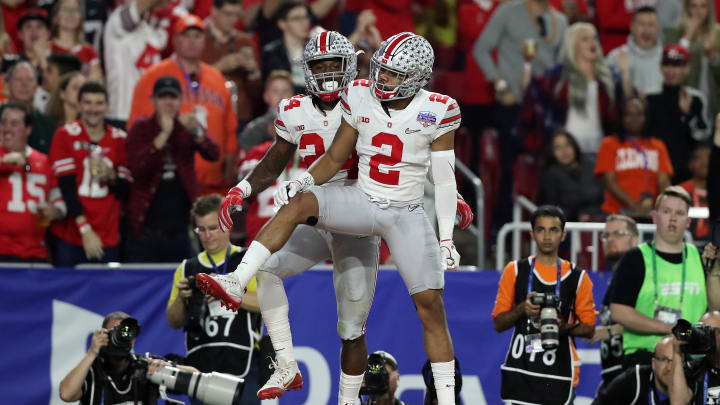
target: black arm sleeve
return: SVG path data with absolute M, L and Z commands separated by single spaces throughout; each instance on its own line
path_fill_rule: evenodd
M 645 277 L 645 266 L 642 254 L 639 248 L 634 248 L 629 251 L 621 258 L 614 275 L 613 286 L 609 301 L 613 303 L 621 304 L 634 307 Z
M 117 178 L 113 184 L 109 184 L 108 186 L 110 190 L 120 202 L 127 202 L 129 197 L 130 187 L 130 183 L 126 179 L 122 178 Z
M 68 217 L 75 218 L 83 214 L 82 206 L 77 195 L 77 186 L 75 176 L 76 175 L 73 174 L 69 175 L 63 176 L 58 179 L 58 183 L 62 196 L 67 208 Z
M 710 218 L 716 221 L 720 221 L 720 176 L 717 174 L 720 173 L 720 147 L 713 144 L 709 161 L 708 173 L 712 174 L 707 179 L 707 201 L 710 212 Z
M 647 387 L 637 387 L 637 368 L 634 367 L 625 371 L 616 377 L 608 384 L 604 384 L 599 391 L 597 396 L 592 403 L 592 405 L 627 405 L 632 404 L 639 388 L 647 390 Z M 648 379 L 641 376 L 639 380 L 644 381 Z M 645 392 L 646 397 L 648 392 Z

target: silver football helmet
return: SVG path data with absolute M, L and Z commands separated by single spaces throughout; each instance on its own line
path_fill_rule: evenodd
M 343 35 L 335 31 L 324 31 L 313 36 L 307 44 L 304 51 L 303 64 L 307 91 L 326 102 L 331 102 L 337 99 L 341 91 L 348 87 L 357 75 L 357 57 L 352 43 Z M 312 74 L 311 64 L 317 60 L 341 58 L 342 66 L 341 71 Z
M 383 100 L 399 99 L 412 97 L 430 80 L 434 58 L 434 51 L 429 42 L 422 36 L 409 32 L 404 32 L 392 36 L 383 42 L 380 47 L 374 54 L 370 63 L 370 78 L 373 82 L 372 93 L 376 99 Z M 388 85 L 379 81 L 380 70 L 386 70 L 396 75 L 399 79 L 399 85 Z

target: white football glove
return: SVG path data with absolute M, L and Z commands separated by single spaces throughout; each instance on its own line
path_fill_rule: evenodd
M 441 258 L 442 264 L 444 270 L 453 271 L 457 270 L 460 262 L 460 254 L 456 249 L 452 240 L 450 239 L 447 239 L 440 241 Z
M 290 181 L 284 181 L 279 184 L 274 194 L 274 204 L 277 209 L 289 203 L 289 199 L 293 197 L 297 194 L 306 190 L 314 185 L 314 179 L 309 172 L 302 173 L 302 175 L 295 179 Z

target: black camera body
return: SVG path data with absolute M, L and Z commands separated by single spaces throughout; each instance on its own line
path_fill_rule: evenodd
M 541 307 L 540 312 L 540 328 L 541 342 L 543 349 L 548 350 L 556 349 L 559 345 L 559 331 L 558 314 L 560 306 L 560 297 L 556 295 L 540 293 L 530 297 L 530 302 L 534 305 L 538 305 Z
M 383 395 L 389 391 L 389 374 L 386 367 L 387 361 L 383 356 L 375 353 L 373 353 L 368 358 L 368 363 L 366 373 L 365 371 L 364 383 L 360 390 L 360 395 Z
M 538 305 L 542 308 L 548 307 L 552 307 L 559 311 L 560 301 L 560 297 L 556 295 L 540 293 L 538 293 L 530 297 L 530 302 L 534 305 Z
M 184 327 L 185 331 L 191 334 L 202 334 L 202 320 L 204 316 L 204 296 L 196 284 L 194 275 L 187 276 L 188 283 L 188 287 L 187 289 L 192 291 L 192 295 L 188 301 L 186 307 L 186 315 Z
M 672 329 L 672 333 L 678 341 L 687 342 L 681 346 L 683 352 L 689 354 L 696 354 L 705 355 L 715 353 L 717 349 L 716 344 L 716 334 L 713 327 L 700 323 L 693 325 L 685 319 L 680 319 Z
M 135 318 L 130 317 L 122 320 L 120 324 L 117 325 L 113 328 L 106 331 L 109 341 L 107 346 L 101 349 L 101 354 L 108 356 L 126 356 L 130 354 L 132 349 L 132 344 L 139 334 L 141 329 L 139 323 Z

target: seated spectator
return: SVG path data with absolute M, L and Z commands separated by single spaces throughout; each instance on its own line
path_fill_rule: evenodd
M 154 114 L 140 117 L 132 125 L 126 142 L 128 166 L 135 181 L 131 186 L 127 213 L 133 228 L 126 247 L 125 260 L 131 262 L 179 262 L 192 254 L 188 230 L 190 219 L 187 213 L 198 194 L 198 186 L 193 163 L 195 151 L 208 161 L 219 160 L 219 148 L 203 128 L 191 129 L 182 124 L 178 115 L 182 102 L 182 90 L 178 80 L 170 75 L 158 78 L 153 87 L 152 103 L 155 110 Z
M 267 78 L 272 70 L 283 70 L 290 71 L 296 94 L 304 93 L 305 89 L 305 75 L 302 60 L 305 45 L 310 35 L 310 16 L 306 5 L 298 1 L 288 1 L 279 7 L 276 13 L 277 25 L 282 32 L 282 38 L 268 43 L 262 50 L 262 65 L 263 77 Z
M 703 93 L 694 88 L 682 85 L 689 72 L 689 53 L 684 48 L 677 45 L 673 45 L 664 47 L 662 61 L 663 87 L 661 93 L 647 96 L 648 121 L 647 125 L 649 133 L 663 142 L 667 148 L 675 174 L 672 181 L 676 183 L 682 182 L 690 178 L 688 166 L 690 155 L 697 142 L 705 140 L 710 136 L 711 124 L 706 114 L 705 97 Z
M 266 113 L 248 123 L 238 138 L 238 145 L 246 152 L 260 144 L 274 139 L 274 121 L 277 115 L 277 106 L 281 100 L 292 97 L 294 90 L 290 73 L 286 71 L 278 70 L 270 73 L 265 83 L 265 89 L 263 93 L 263 100 L 267 107 Z
M 196 155 L 195 166 L 201 194 L 217 193 L 224 195 L 231 186 L 236 183 L 237 153 L 237 138 L 236 129 L 238 124 L 232 104 L 231 94 L 225 84 L 225 79 L 220 71 L 201 61 L 205 42 L 205 28 L 200 19 L 193 15 L 180 18 L 173 29 L 175 33 L 173 39 L 174 55 L 153 66 L 144 73 L 136 85 L 133 97 L 129 125 L 139 116 L 152 114 L 154 110 L 151 102 L 153 85 L 159 77 L 169 75 L 175 77 L 181 84 L 184 95 L 180 113 L 180 120 L 185 126 L 194 130 L 198 127 L 204 129 L 220 148 L 220 160 L 210 162 Z
M 242 127 L 255 116 L 254 111 L 260 105 L 254 104 L 260 97 L 262 86 L 262 76 L 257 57 L 258 53 L 251 35 L 237 30 L 235 27 L 243 13 L 242 0 L 215 0 L 211 9 L 210 16 L 206 23 L 205 45 L 202 60 L 219 70 L 227 79 L 235 84 L 236 110 L 237 117 Z
M 59 0 L 55 2 L 52 10 L 51 33 L 51 48 L 53 52 L 75 55 L 82 63 L 82 72 L 87 75 L 90 80 L 101 81 L 104 79 L 98 55 L 92 45 L 85 42 L 83 11 L 79 0 Z
M 0 230 L 0 262 L 17 262 L 21 261 L 38 262 L 45 261 L 47 257 L 47 249 L 45 245 L 45 232 L 51 221 L 62 219 L 65 214 L 64 209 L 47 156 L 29 147 L 27 142 L 32 126 L 31 117 L 25 107 L 19 104 L 11 103 L 5 105 L 0 117 L 0 138 L 2 142 L 1 152 L 4 148 L 3 163 L 0 167 Z M 13 155 L 15 160 L 6 159 Z
M 653 209 L 656 196 L 669 185 L 673 170 L 667 150 L 663 142 L 651 136 L 645 126 L 645 104 L 640 98 L 631 98 L 626 102 L 623 112 L 623 121 L 624 131 L 619 135 L 608 136 L 604 139 L 600 148 L 594 173 L 605 183 L 605 195 L 602 210 L 609 214 L 621 213 L 630 216 L 647 218 Z
M 107 118 L 108 123 L 124 130 L 130 115 L 133 91 L 143 72 L 148 68 L 161 60 L 161 52 L 168 44 L 168 33 L 164 28 L 151 23 L 149 19 L 150 11 L 165 6 L 166 0 L 132 0 L 115 9 L 109 17 L 104 27 L 104 64 L 107 82 L 108 93 L 110 97 L 110 107 Z M 149 103 L 149 98 L 145 101 Z
M 689 164 L 689 168 L 691 173 L 691 178 L 679 185 L 687 191 L 691 197 L 693 207 L 708 207 L 707 194 L 707 186 L 708 170 L 711 148 L 709 144 L 701 144 L 696 147 L 691 156 Z M 695 219 L 691 219 L 690 228 L 694 242 L 703 246 L 711 238 L 708 219 Z
M 574 221 L 589 219 L 590 215 L 599 214 L 603 196 L 602 185 L 594 178 L 594 161 L 582 156 L 577 142 L 571 134 L 563 130 L 558 130 L 552 138 L 546 156 L 543 170 L 540 175 L 539 194 L 537 200 L 537 205 L 556 205 L 562 208 L 566 215 L 568 221 Z
M 689 72 L 685 78 L 684 84 L 700 90 L 706 96 L 707 104 L 707 116 L 714 117 L 720 110 L 720 91 L 718 91 L 720 70 L 720 25 L 717 21 L 713 3 L 713 0 L 684 0 L 682 14 L 674 25 L 664 30 L 663 37 L 665 45 L 678 44 L 689 52 Z
M 42 153 L 48 153 L 49 151 L 51 142 L 56 126 L 50 117 L 37 110 L 33 105 L 34 95 L 38 87 L 38 75 L 36 70 L 30 62 L 26 61 L 20 61 L 12 66 L 5 77 L 8 91 L 8 100 L 22 105 L 26 107 L 30 113 L 32 120 L 33 126 L 28 142 L 31 147 Z
M 60 78 L 59 84 L 51 96 L 47 109 L 47 113 L 54 121 L 58 128 L 79 118 L 78 107 L 78 91 L 86 81 L 85 76 L 78 71 L 67 73 Z
M 617 111 L 622 99 L 620 87 L 602 55 L 595 28 L 590 23 L 575 23 L 567 29 L 561 55 L 561 64 L 534 80 L 533 88 L 529 89 L 525 102 L 525 109 L 540 109 L 542 116 L 538 117 L 545 126 L 545 133 L 562 127 L 574 136 L 577 140 L 582 154 L 595 155 L 604 136 L 615 132 Z
M 59 84 L 61 76 L 69 72 L 76 71 L 80 71 L 82 65 L 80 61 L 76 56 L 69 54 L 51 53 L 46 59 L 42 69 L 41 86 L 36 89 L 33 103 L 36 108 L 43 113 L 47 113 L 47 106 L 52 94 Z
M 125 133 L 104 123 L 104 117 L 108 110 L 108 98 L 104 86 L 97 82 L 87 82 L 81 88 L 78 95 L 80 119 L 58 129 L 53 139 L 50 158 L 64 200 L 67 206 L 68 218 L 51 226 L 53 236 L 52 257 L 54 266 L 70 267 L 85 262 L 109 262 L 118 260 L 119 227 L 121 204 L 127 197 L 131 176 L 126 164 Z
M 660 68 L 660 64 L 662 53 L 662 46 L 659 36 L 660 30 L 655 9 L 650 7 L 641 7 L 634 12 L 629 35 L 626 43 L 612 50 L 607 57 L 608 63 L 621 72 L 622 78 L 623 92 L 627 97 L 637 92 L 642 96 L 659 93 L 662 89 L 663 78 Z

